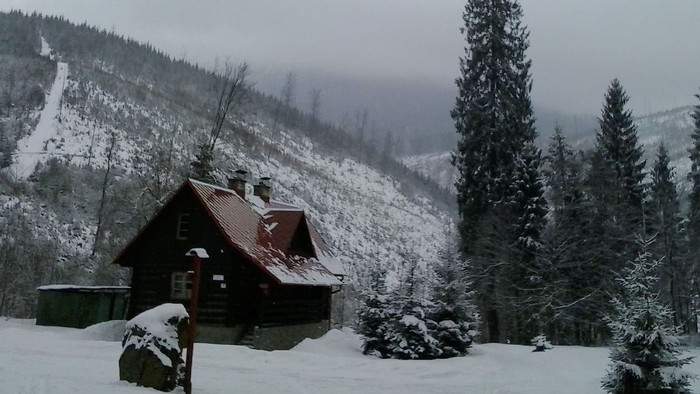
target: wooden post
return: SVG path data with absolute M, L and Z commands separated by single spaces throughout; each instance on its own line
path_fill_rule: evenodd
M 200 248 L 193 248 L 185 255 L 193 258 L 193 276 L 189 312 L 189 323 L 187 333 L 187 350 L 185 372 L 184 390 L 186 394 L 192 394 L 191 381 L 192 365 L 193 361 L 194 339 L 196 331 L 196 325 L 199 287 L 201 276 L 201 260 L 209 257 L 205 250 Z

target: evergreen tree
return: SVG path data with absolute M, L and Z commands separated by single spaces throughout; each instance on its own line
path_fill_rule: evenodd
M 555 218 L 555 222 L 562 222 L 569 216 L 577 214 L 577 208 L 583 199 L 582 180 L 583 171 L 582 166 L 573 149 L 566 141 L 561 127 L 557 125 L 548 148 L 548 153 L 545 159 L 546 165 L 543 171 L 546 182 L 550 189 L 548 197 Z
M 642 147 L 638 145 L 637 131 L 631 111 L 625 108 L 629 98 L 618 80 L 614 79 L 607 91 L 599 124 L 600 129 L 597 135 L 596 150 L 602 154 L 605 159 L 605 164 L 613 174 L 612 202 L 618 209 L 616 214 L 621 215 L 620 219 L 628 221 L 633 225 L 641 225 L 644 190 L 643 182 L 645 161 L 641 160 L 643 153 Z M 640 228 L 636 228 L 631 232 L 635 233 L 639 232 Z
M 546 276 L 547 287 L 542 295 L 545 300 L 549 300 L 553 305 L 544 311 L 543 321 L 551 320 L 554 324 L 548 328 L 554 341 L 561 343 L 591 344 L 595 342 L 597 325 L 602 304 L 606 302 L 600 286 L 600 270 L 590 258 L 591 239 L 596 235 L 590 232 L 591 214 L 590 205 L 585 195 L 585 181 L 584 156 L 576 154 L 563 135 L 561 128 L 557 126 L 548 148 L 548 154 L 545 158 L 546 165 L 544 171 L 546 182 L 548 186 L 548 197 L 552 208 L 550 221 L 544 237 L 546 245 L 543 259 L 547 265 L 543 271 Z
M 459 250 L 458 241 L 455 235 L 446 233 L 447 244 L 439 254 L 440 259 L 434 270 L 436 279 L 432 287 L 434 307 L 430 313 L 430 317 L 436 324 L 434 336 L 438 341 L 442 350 L 442 357 L 452 357 L 466 354 L 477 333 L 478 323 L 478 313 L 472 301 L 472 293 L 469 289 L 469 282 L 466 274 L 468 263 L 462 259 Z
M 689 292 L 688 279 L 691 273 L 687 272 L 682 251 L 680 210 L 676 186 L 673 181 L 673 171 L 670 167 L 668 152 L 662 142 L 659 147 L 656 161 L 651 172 L 652 180 L 650 192 L 651 202 L 650 207 L 649 228 L 652 233 L 656 235 L 655 254 L 663 257 L 663 268 L 660 274 L 661 288 L 661 294 L 666 302 L 670 302 L 674 313 L 674 325 L 688 328 L 687 319 Z
M 209 145 L 207 142 L 203 142 L 198 145 L 198 151 L 195 155 L 195 160 L 191 162 L 190 175 L 192 177 L 203 182 L 214 183 L 215 181 L 213 174 L 213 151 L 209 149 Z
M 0 169 L 8 167 L 12 164 L 12 157 L 13 149 L 12 145 L 4 128 L 2 123 L 0 123 Z
M 455 106 L 451 113 L 460 139 L 452 160 L 458 171 L 457 196 L 460 219 L 459 224 L 462 252 L 475 263 L 469 270 L 487 275 L 476 275 L 473 279 L 483 301 L 479 307 L 486 320 L 487 340 L 498 341 L 512 335 L 522 335 L 508 328 L 506 333 L 501 333 L 498 326 L 511 327 L 512 320 L 504 316 L 516 312 L 511 307 L 498 304 L 494 299 L 515 297 L 516 305 L 518 300 L 517 291 L 510 280 L 516 272 L 505 270 L 491 270 L 487 267 L 503 263 L 483 257 L 477 246 L 491 243 L 481 240 L 480 228 L 497 224 L 496 232 L 507 243 L 517 245 L 508 266 L 521 268 L 532 262 L 533 248 L 539 243 L 537 239 L 543 223 L 543 201 L 538 177 L 539 153 L 534 147 L 535 132 L 530 95 L 531 85 L 530 62 L 524 55 L 529 45 L 527 29 L 521 23 L 522 11 L 516 0 L 471 0 L 466 4 L 463 16 L 465 26 L 462 30 L 466 40 L 465 56 L 460 59 L 461 76 L 456 80 L 459 91 Z M 511 293 L 502 298 L 501 293 Z M 498 277 L 499 272 L 507 276 Z
M 653 240 L 640 241 L 641 251 L 630 267 L 625 270 L 625 276 L 620 279 L 622 287 L 622 296 L 614 298 L 612 302 L 615 313 L 608 323 L 613 335 L 613 345 L 610 355 L 612 361 L 610 369 L 602 381 L 602 388 L 611 393 L 632 393 L 655 392 L 666 389 L 675 390 L 672 392 L 685 392 L 694 376 L 682 370 L 682 366 L 690 362 L 692 358 L 682 358 L 677 329 L 672 325 L 672 310 L 667 306 L 660 302 L 656 288 L 658 279 L 657 272 L 659 261 L 653 259 L 648 251 Z
M 691 136 L 693 141 L 692 146 L 689 150 L 691 165 L 691 170 L 686 178 L 690 181 L 691 190 L 689 198 L 690 202 L 687 227 L 688 243 L 688 250 L 698 250 L 700 247 L 700 105 L 696 105 L 692 115 L 694 120 L 695 128 Z M 697 314 L 700 310 L 700 306 L 697 301 L 700 297 L 700 266 L 700 257 L 693 253 L 689 260 L 690 269 L 692 273 L 693 280 L 691 284 L 695 302 L 691 307 L 690 315 L 695 316 L 695 320 L 692 325 L 692 330 L 696 331 L 698 326 Z M 695 94 L 696 98 L 700 99 L 700 94 Z
M 515 157 L 515 171 L 508 195 L 508 202 L 515 217 L 513 225 L 518 245 L 526 254 L 526 260 L 531 261 L 541 248 L 540 239 L 540 234 L 545 223 L 545 216 L 548 212 L 547 202 L 544 196 L 544 185 L 539 173 L 541 158 L 540 151 L 533 144 L 527 144 L 519 155 Z
M 389 357 L 391 350 L 392 318 L 395 314 L 391 311 L 388 296 L 383 294 L 369 294 L 366 298 L 365 304 L 360 309 L 359 316 L 358 333 L 364 338 L 363 345 L 363 354 L 375 354 L 383 358 Z
M 408 297 L 397 297 L 400 305 L 400 312 L 397 318 L 394 322 L 394 328 L 391 339 L 392 343 L 391 345 L 392 357 L 400 359 L 433 359 L 441 356 L 443 352 L 440 347 L 440 343 L 434 336 L 437 325 L 428 315 L 432 305 L 428 302 Z
M 645 163 L 641 158 L 643 151 L 639 144 L 632 114 L 626 107 L 629 98 L 617 79 L 614 79 L 606 92 L 600 119 L 595 150 L 591 158 L 586 184 L 587 197 L 590 201 L 590 214 L 588 251 L 585 255 L 585 263 L 590 265 L 595 275 L 590 278 L 592 285 L 600 289 L 615 289 L 619 284 L 615 279 L 623 268 L 624 262 L 633 260 L 636 252 L 635 235 L 645 232 L 643 170 Z M 604 292 L 596 292 L 592 298 L 599 307 L 599 313 L 608 313 L 608 304 L 604 302 L 605 296 Z
M 700 105 L 696 105 L 692 116 L 694 120 L 695 128 L 691 136 L 693 142 L 692 146 L 688 151 L 690 156 L 691 166 L 691 170 L 688 175 L 688 179 L 691 183 L 690 204 L 689 231 L 694 246 L 700 245 L 700 155 Z M 700 100 L 700 94 L 695 96 Z

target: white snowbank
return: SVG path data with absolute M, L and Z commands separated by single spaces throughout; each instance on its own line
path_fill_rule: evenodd
M 247 393 L 422 393 L 571 394 L 601 393 L 600 380 L 609 365 L 608 348 L 591 348 L 560 345 L 548 352 L 533 353 L 531 346 L 493 344 L 475 345 L 469 356 L 444 360 L 420 361 L 384 360 L 360 354 L 360 339 L 349 330 L 333 330 L 317 340 L 306 340 L 290 351 L 259 351 L 240 346 L 198 344 L 194 355 L 193 392 L 209 394 L 236 392 Z M 135 394 L 150 391 L 118 380 L 118 361 L 122 346 L 117 342 L 86 340 L 85 330 L 51 327 L 33 326 L 33 320 L 0 319 L 0 393 L 71 393 Z M 686 368 L 689 372 L 700 373 L 700 366 L 697 362 Z M 691 390 L 700 392 L 700 384 L 696 381 Z M 700 356 L 700 350 L 694 349 L 690 355 Z
M 353 357 L 365 357 L 361 351 L 362 342 L 360 337 L 356 335 L 349 328 L 345 328 L 341 330 L 336 329 L 328 331 L 325 335 L 317 339 L 305 339 L 293 348 L 291 351 L 296 352 L 302 352 L 332 356 Z
M 81 336 L 86 339 L 119 342 L 123 339 L 126 324 L 126 320 L 114 320 L 100 323 L 84 328 Z

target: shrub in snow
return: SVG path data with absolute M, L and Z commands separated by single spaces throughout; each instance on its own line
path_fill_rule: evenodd
M 544 351 L 549 349 L 553 349 L 553 347 L 544 334 L 542 334 L 535 336 L 531 341 L 532 345 L 536 347 L 535 348 L 532 352 L 539 352 Z
M 692 358 L 682 358 L 677 328 L 672 325 L 672 310 L 659 301 L 658 293 L 654 289 L 658 280 L 656 272 L 659 262 L 652 259 L 646 251 L 651 242 L 643 241 L 641 254 L 626 271 L 625 277 L 620 279 L 623 291 L 622 297 L 612 299 L 615 316 L 608 319 L 608 325 L 613 335 L 613 345 L 610 355 L 612 361 L 608 372 L 602 381 L 602 388 L 611 393 L 637 393 L 666 391 L 679 393 L 686 392 L 693 375 L 682 370 L 682 366 L 691 362 Z
M 436 302 L 430 313 L 431 320 L 436 321 L 436 326 L 432 334 L 438 342 L 442 353 L 441 358 L 447 358 L 466 355 L 478 332 L 476 323 L 470 320 L 466 314 L 464 309 L 440 302 Z
M 372 354 L 384 358 L 390 357 L 390 345 L 392 334 L 391 322 L 396 314 L 391 308 L 387 295 L 371 294 L 367 296 L 364 306 L 360 307 L 359 316 L 359 320 L 358 333 L 363 336 L 363 354 Z
M 186 331 L 189 320 L 188 315 L 183 305 L 179 304 L 164 304 L 140 314 L 127 323 L 122 344 L 123 350 L 119 361 L 120 379 L 146 387 L 150 387 L 163 391 L 171 391 L 181 382 L 184 363 L 182 356 L 182 350 L 186 342 Z
M 402 306 L 400 315 L 396 316 L 398 321 L 395 320 L 393 326 L 394 329 L 391 335 L 390 348 L 393 357 L 401 359 L 433 359 L 441 356 L 443 352 L 440 348 L 440 343 L 433 335 L 437 327 L 435 321 L 427 318 L 427 311 L 430 306 L 430 304 L 408 298 L 401 301 Z
M 416 300 L 409 297 L 378 295 L 367 296 L 365 304 L 360 311 L 358 332 L 363 336 L 363 353 L 385 358 L 414 359 L 423 359 L 446 358 L 465 355 L 476 334 L 476 325 L 463 320 L 457 309 L 440 302 L 434 303 Z
M 438 323 L 435 336 L 438 340 L 443 351 L 442 357 L 451 357 L 465 355 L 472 343 L 478 332 L 478 313 L 473 301 L 473 292 L 469 290 L 470 282 L 467 276 L 469 262 L 463 259 L 459 251 L 459 238 L 457 234 L 447 232 L 445 238 L 446 244 L 439 254 L 440 260 L 434 267 L 435 280 L 432 286 L 433 300 L 435 305 L 431 313 L 431 319 Z

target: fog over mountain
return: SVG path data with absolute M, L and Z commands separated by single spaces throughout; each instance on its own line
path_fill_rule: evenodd
M 191 2 L 163 0 L 144 2 L 130 0 L 114 3 L 79 0 L 57 2 L 46 0 L 5 0 L 0 10 L 18 9 L 66 16 L 70 21 L 87 23 L 151 44 L 176 58 L 183 58 L 209 68 L 229 58 L 235 62 L 246 60 L 251 64 L 257 88 L 268 94 L 279 95 L 286 74 L 291 71 L 297 75 L 296 103 L 301 108 L 308 108 L 309 90 L 321 89 L 321 117 L 339 124 L 359 111 L 368 110 L 370 123 L 383 134 L 388 129 L 407 138 L 406 153 L 428 152 L 441 149 L 454 140 L 449 112 L 457 92 L 453 81 L 459 74 L 459 57 L 463 55 L 464 40 L 459 32 L 464 0 L 447 0 L 436 2 L 405 1 L 333 2 L 271 0 L 263 2 L 246 0 L 228 4 L 211 1 Z M 630 95 L 630 108 L 639 116 L 691 104 L 700 82 L 696 70 L 700 69 L 700 52 L 690 49 L 696 47 L 695 37 L 700 36 L 700 2 L 689 0 L 666 2 L 639 2 L 634 0 L 581 2 L 574 0 L 551 2 L 523 0 L 524 21 L 530 32 L 530 48 L 527 55 L 532 61 L 533 85 L 532 95 L 542 135 L 546 134 L 554 119 L 599 114 L 603 94 L 611 79 L 618 77 Z

